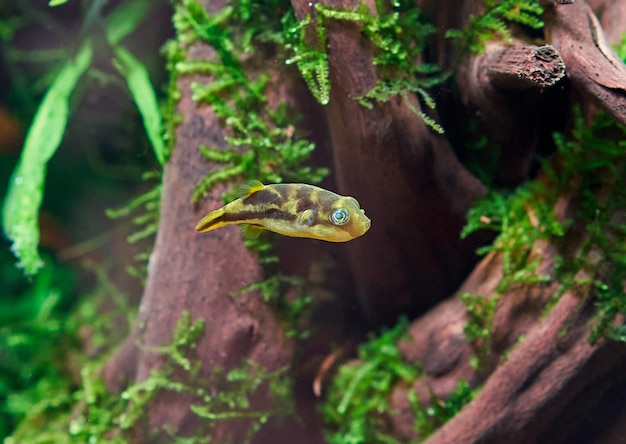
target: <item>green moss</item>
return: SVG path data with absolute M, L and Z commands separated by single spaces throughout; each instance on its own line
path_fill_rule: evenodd
M 258 291 L 265 302 L 269 304 L 273 307 L 284 325 L 284 330 L 287 337 L 295 337 L 299 339 L 305 339 L 310 335 L 310 331 L 303 327 L 304 323 L 312 307 L 313 301 L 313 297 L 311 293 L 311 283 L 306 279 L 296 276 L 288 276 L 279 272 L 275 272 L 265 279 L 251 284 L 243 288 L 239 291 L 233 294 L 234 298 L 252 291 Z M 296 293 L 291 298 L 287 298 L 287 293 L 289 289 L 295 289 Z M 261 258 L 268 258 L 262 254 Z
M 393 97 L 400 96 L 414 113 L 420 117 L 427 125 L 440 134 L 444 132 L 442 127 L 432 118 L 412 104 L 409 95 L 416 94 L 424 105 L 430 109 L 435 109 L 435 102 L 428 90 L 446 80 L 450 73 L 441 73 L 437 65 L 415 62 L 422 59 L 428 37 L 432 36 L 436 31 L 435 27 L 426 21 L 420 9 L 416 7 L 414 2 L 403 0 L 394 0 L 390 2 L 379 0 L 376 4 L 377 14 L 372 14 L 366 4 L 361 4 L 353 10 L 339 10 L 326 7 L 320 4 L 315 4 L 318 17 L 316 25 L 317 35 L 325 35 L 325 19 L 348 21 L 359 24 L 363 36 L 372 43 L 375 49 L 373 64 L 378 68 L 379 80 L 375 86 L 365 94 L 356 98 L 360 104 L 371 109 L 375 102 L 385 102 Z M 320 39 L 320 45 L 326 43 Z
M 416 418 L 415 431 L 420 435 L 420 441 L 424 440 L 435 431 L 453 417 L 478 394 L 479 390 L 472 390 L 467 381 L 460 380 L 457 385 L 451 392 L 447 400 L 443 400 L 431 391 L 429 407 L 425 409 L 420 403 L 416 391 L 409 391 L 408 395 L 410 404 Z
M 342 365 L 330 388 L 326 399 L 321 407 L 327 428 L 325 434 L 327 441 L 332 444 L 363 443 L 399 443 L 392 435 L 385 425 L 385 418 L 394 415 L 389 401 L 392 390 L 396 383 L 402 381 L 409 386 L 421 373 L 419 366 L 407 364 L 403 359 L 396 343 L 407 334 L 408 323 L 405 318 L 392 329 L 382 333 L 378 338 L 372 337 L 368 343 L 362 344 L 359 348 L 360 363 Z
M 499 294 L 514 284 L 527 284 L 549 282 L 551 277 L 537 273 L 540 257 L 533 254 L 532 246 L 539 240 L 562 237 L 569 223 L 556 220 L 552 209 L 558 195 L 537 182 L 533 182 L 520 187 L 512 193 L 492 192 L 468 212 L 468 222 L 462 232 L 462 238 L 479 229 L 493 230 L 499 233 L 493 244 L 479 249 L 480 254 L 495 252 L 502 254 L 503 276 L 498 288 Z
M 312 22 L 310 13 L 301 21 L 297 21 L 293 13 L 286 13 L 283 19 L 283 23 L 285 27 L 285 38 L 284 47 L 290 57 L 284 62 L 288 65 L 295 64 L 298 68 L 309 89 L 318 102 L 323 105 L 328 104 L 330 99 L 330 87 L 328 55 L 326 51 L 327 41 L 327 35 L 325 26 L 315 26 L 315 33 L 316 41 L 311 44 L 307 43 L 307 30 Z
M 137 344 L 141 349 L 152 352 L 161 354 L 168 357 L 171 361 L 179 366 L 188 372 L 192 370 L 190 360 L 183 355 L 187 350 L 195 348 L 197 342 L 203 334 L 205 325 L 204 319 L 192 324 L 191 314 L 187 311 L 183 311 L 180 319 L 177 323 L 173 333 L 172 342 L 167 345 L 156 347 L 147 347 L 141 344 Z
M 461 294 L 460 298 L 466 307 L 468 315 L 468 320 L 464 326 L 464 332 L 469 341 L 473 343 L 476 350 L 470 361 L 470 365 L 477 370 L 485 370 L 491 350 L 491 341 L 493 320 L 498 300 L 500 295 L 488 298 L 468 292 Z
M 286 375 L 288 368 L 284 367 L 272 372 L 268 372 L 252 361 L 246 359 L 241 365 L 225 374 L 218 368 L 214 369 L 213 389 L 203 394 L 201 402 L 192 404 L 190 408 L 193 413 L 206 420 L 209 428 L 214 427 L 217 423 L 234 419 L 250 419 L 247 432 L 247 439 L 251 439 L 266 422 L 273 416 L 283 416 L 293 413 L 291 390 L 291 379 Z M 273 401 L 272 409 L 259 411 L 251 409 L 250 400 L 260 387 L 267 384 Z
M 106 359 L 106 353 L 97 359 L 87 358 L 77 351 L 74 358 L 81 367 L 80 381 L 74 381 L 60 368 L 52 367 L 31 386 L 8 397 L 5 410 L 14 417 L 20 419 L 19 425 L 6 443 L 80 443 L 91 442 L 126 443 L 131 441 L 133 427 L 140 427 L 150 436 L 164 432 L 184 442 L 183 438 L 176 437 L 171 426 L 164 424 L 159 430 L 149 430 L 147 408 L 153 398 L 164 391 L 192 395 L 193 403 L 190 407 L 192 412 L 205 419 L 194 437 L 184 438 L 202 442 L 219 422 L 238 418 L 249 419 L 248 434 L 250 438 L 272 415 L 285 415 L 291 412 L 291 381 L 286 375 L 286 367 L 270 373 L 251 361 L 245 360 L 238 366 L 226 372 L 216 366 L 209 378 L 199 378 L 200 363 L 191 361 L 187 356 L 188 351 L 194 349 L 204 330 L 204 320 L 193 321 L 189 312 L 183 312 L 172 334 L 172 343 L 159 347 L 141 347 L 144 351 L 158 353 L 165 358 L 161 367 L 152 371 L 147 379 L 129 386 L 120 394 L 109 393 L 99 376 L 100 363 Z M 99 308 L 94 308 L 95 300 L 84 303 L 67 327 L 69 332 L 75 335 L 74 329 L 88 330 L 96 345 L 100 336 L 95 330 L 101 329 L 104 334 L 111 328 L 111 324 L 103 325 Z M 260 388 L 267 386 L 276 407 L 267 411 L 251 411 L 250 399 Z M 183 376 L 173 377 L 176 369 L 183 369 Z M 111 350 L 112 344 L 108 342 L 106 349 Z
M 555 132 L 554 139 L 559 155 L 559 164 L 544 161 L 543 168 L 549 179 L 549 185 L 543 185 L 536 181 L 524 185 L 512 193 L 493 192 L 468 213 L 468 223 L 463 232 L 464 236 L 478 229 L 492 229 L 499 233 L 494 243 L 481 249 L 480 253 L 497 252 L 502 257 L 503 275 L 494 295 L 489 295 L 490 301 L 475 295 L 463 295 L 471 318 L 465 328 L 468 338 L 477 344 L 477 354 L 473 362 L 481 369 L 489 353 L 492 319 L 496 301 L 514 285 L 540 285 L 555 282 L 558 286 L 546 308 L 546 313 L 565 292 L 590 289 L 598 307 L 590 340 L 594 341 L 602 335 L 621 340 L 625 340 L 623 327 L 613 323 L 616 314 L 626 312 L 626 297 L 623 290 L 622 277 L 626 267 L 626 257 L 624 247 L 626 240 L 626 224 L 615 216 L 626 206 L 623 175 L 619 169 L 625 146 L 626 128 L 601 112 L 592 123 L 586 123 L 579 108 L 575 107 L 572 113 L 573 126 L 570 137 Z M 559 252 L 554 259 L 554 271 L 552 276 L 537 273 L 542 252 L 532 250 L 539 240 L 546 240 L 556 246 Z M 576 194 L 578 211 L 569 219 L 557 222 L 552 210 L 560 197 Z M 575 228 L 581 241 L 576 254 L 568 250 L 569 243 L 563 243 Z
M 254 74 L 253 63 L 241 60 L 254 58 L 253 53 L 285 60 L 279 53 L 284 43 L 283 24 L 276 17 L 282 17 L 289 6 L 286 2 L 268 2 L 260 5 L 237 2 L 212 16 L 196 2 L 191 0 L 178 4 L 176 12 L 177 33 L 184 35 L 184 40 L 203 40 L 215 50 L 217 57 L 213 60 L 178 61 L 175 68 L 178 73 L 200 73 L 216 79 L 207 83 L 193 83 L 191 87 L 194 100 L 208 103 L 230 134 L 225 140 L 226 149 L 203 145 L 199 148 L 208 161 L 223 165 L 208 174 L 198 186 L 193 196 L 194 203 L 207 194 L 215 184 L 237 180 L 245 182 L 252 179 L 267 183 L 277 183 L 287 181 L 318 183 L 329 171 L 324 168 L 313 168 L 305 164 L 314 148 L 314 144 L 302 138 L 296 130 L 297 116 L 282 101 L 275 109 L 268 105 L 267 91 L 271 86 L 267 73 Z M 230 199 L 236 197 L 232 193 L 225 198 Z
M 485 11 L 480 16 L 471 15 L 467 27 L 462 31 L 452 29 L 446 31 L 446 37 L 458 39 L 462 52 L 469 51 L 476 53 L 482 53 L 485 49 L 485 43 L 498 36 L 508 42 L 512 42 L 512 36 L 507 23 L 515 23 L 535 29 L 542 29 L 544 24 L 540 17 L 543 12 L 543 8 L 538 0 L 483 0 Z
M 391 407 L 390 400 L 393 388 L 400 382 L 408 387 L 407 397 L 415 418 L 414 428 L 421 440 L 425 439 L 435 430 L 451 418 L 476 396 L 478 390 L 471 390 L 467 382 L 461 380 L 445 401 L 431 393 L 429 407 L 422 406 L 415 391 L 411 389 L 413 382 L 423 373 L 418 365 L 406 363 L 398 348 L 398 342 L 407 334 L 408 322 L 404 318 L 393 328 L 384 332 L 377 338 L 371 337 L 369 342 L 361 345 L 358 352 L 360 363 L 350 363 L 342 365 L 328 390 L 328 394 L 321 407 L 326 425 L 325 435 L 328 442 L 332 444 L 362 443 L 381 444 L 398 444 L 402 442 L 393 436 L 387 421 L 397 413 Z
M 158 230 L 160 215 L 160 209 L 162 188 L 161 175 L 153 173 L 145 173 L 144 180 L 158 181 L 152 188 L 133 199 L 126 205 L 118 209 L 108 209 L 105 214 L 112 219 L 116 219 L 133 215 L 132 222 L 137 229 L 127 237 L 127 242 L 133 244 L 142 241 L 149 241 L 141 253 L 138 253 L 134 258 L 135 264 L 127 266 L 126 270 L 132 276 L 136 277 L 144 284 L 147 277 L 147 268 L 150 255 L 152 251 L 152 246 L 153 240 Z

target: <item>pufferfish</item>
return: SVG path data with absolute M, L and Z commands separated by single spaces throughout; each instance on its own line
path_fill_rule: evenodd
M 361 236 L 369 230 L 371 222 L 355 197 L 341 196 L 325 189 L 307 184 L 278 184 L 264 185 L 259 182 L 252 182 L 244 188 L 243 196 L 217 210 L 210 212 L 197 223 L 195 231 L 204 232 L 229 225 L 240 224 L 242 233 L 245 238 L 255 238 L 263 229 L 292 237 L 309 238 L 332 242 L 346 242 Z

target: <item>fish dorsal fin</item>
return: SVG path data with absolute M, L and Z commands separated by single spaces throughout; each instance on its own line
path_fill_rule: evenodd
M 244 197 L 254 193 L 262 189 L 264 186 L 260 181 L 256 180 L 250 180 L 240 185 L 237 191 L 237 197 Z
M 260 234 L 264 229 L 256 225 L 248 224 L 241 224 L 239 228 L 240 228 L 240 232 L 241 236 L 244 240 L 253 240 L 259 237 Z

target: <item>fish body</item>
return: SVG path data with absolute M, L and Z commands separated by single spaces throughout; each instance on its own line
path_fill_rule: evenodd
M 217 210 L 210 212 L 196 224 L 196 231 L 205 232 L 228 225 L 241 224 L 244 236 L 253 237 L 262 229 L 272 231 L 286 236 L 316 239 L 333 242 L 345 242 L 359 237 L 369 230 L 371 222 L 354 197 L 342 196 L 322 188 L 306 184 L 279 184 L 263 185 L 258 181 L 246 187 L 243 196 Z

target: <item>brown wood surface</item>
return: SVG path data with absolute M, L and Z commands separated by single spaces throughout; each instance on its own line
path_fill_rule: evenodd
M 326 19 L 331 83 L 331 96 L 327 111 L 327 120 L 334 151 L 335 171 L 340 192 L 356 196 L 374 222 L 366 238 L 358 239 L 348 245 L 349 261 L 361 305 L 372 325 L 393 323 L 399 314 L 417 314 L 454 290 L 475 262 L 474 251 L 479 244 L 477 239 L 461 241 L 458 234 L 464 223 L 465 213 L 485 191 L 481 183 L 460 164 L 446 139 L 427 127 L 402 98 L 395 98 L 386 103 L 376 103 L 371 110 L 364 107 L 354 99 L 373 87 L 378 79 L 373 62 L 373 49 L 360 32 L 357 24 Z M 293 0 L 294 9 L 300 18 L 309 11 L 308 1 Z M 359 2 L 327 2 L 323 5 L 335 8 L 356 6 Z M 415 107 L 419 108 L 415 98 L 411 98 Z M 376 11 L 372 1 L 368 8 Z
M 190 311 L 193 320 L 205 319 L 205 331 L 195 349 L 187 354 L 191 360 L 201 362 L 200 378 L 209 379 L 216 365 L 227 371 L 242 364 L 244 359 L 250 359 L 269 371 L 289 365 L 292 353 L 292 341 L 286 338 L 281 326 L 272 310 L 255 291 L 233 299 L 230 294 L 262 278 L 262 271 L 254 254 L 244 246 L 237 228 L 233 226 L 203 234 L 195 233 L 195 224 L 205 213 L 222 205 L 223 186 L 215 187 L 203 204 L 196 208 L 191 201 L 193 189 L 210 170 L 220 166 L 207 164 L 198 151 L 199 145 L 225 146 L 224 131 L 209 105 L 191 100 L 191 82 L 207 82 L 212 79 L 196 75 L 180 76 L 178 86 L 182 95 L 176 111 L 184 117 L 176 131 L 176 144 L 164 171 L 162 205 L 159 230 L 150 261 L 148 278 L 134 330 L 120 350 L 105 366 L 103 374 L 110 388 L 119 390 L 128 384 L 145 380 L 152 370 L 163 367 L 163 356 L 149 349 L 171 343 L 174 328 L 184 310 Z M 188 409 L 191 402 L 199 402 L 190 396 L 162 390 L 155 396 L 149 407 L 149 424 L 139 434 L 160 430 L 163 435 L 159 438 L 143 436 L 152 443 L 156 439 L 171 442 L 163 426 L 170 425 L 173 432 L 182 436 L 195 434 L 195 430 L 202 420 Z M 244 442 L 248 420 L 221 421 L 211 437 L 217 442 L 230 439 L 234 442 Z M 251 410 L 269 410 L 273 403 L 265 386 L 252 400 Z M 188 59 L 210 59 L 216 56 L 207 44 L 197 43 L 188 51 Z M 224 5 L 213 1 L 203 1 L 210 11 L 220 10 Z M 186 382 L 190 376 L 182 373 L 174 376 Z M 217 391 L 228 387 L 215 387 Z

